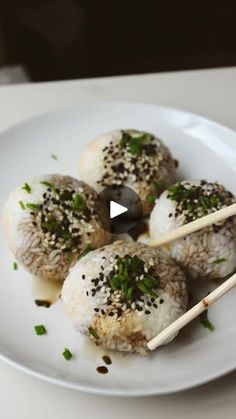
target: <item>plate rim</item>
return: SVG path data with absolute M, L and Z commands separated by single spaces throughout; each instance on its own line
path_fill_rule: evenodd
M 14 368 L 30 376 L 39 378 L 39 379 L 62 387 L 96 395 L 123 397 L 139 397 L 169 395 L 189 390 L 203 385 L 220 378 L 236 370 L 236 365 L 226 368 L 222 367 L 204 376 L 201 380 L 197 379 L 182 383 L 178 383 L 171 388 L 162 390 L 154 388 L 146 390 L 133 389 L 125 390 L 104 388 L 87 384 L 82 384 L 68 380 L 54 377 L 49 374 L 40 372 L 35 369 L 15 360 L 13 357 L 4 354 L 0 351 L 0 360 Z M 76 111 L 85 111 L 92 107 L 107 106 L 111 107 L 116 106 L 130 106 L 156 108 L 166 112 L 176 112 L 184 114 L 200 120 L 204 123 L 213 125 L 217 128 L 222 129 L 236 136 L 236 131 L 219 122 L 196 113 L 180 108 L 176 108 L 153 103 L 132 101 L 92 101 L 85 104 L 75 104 L 54 109 L 24 118 L 6 127 L 0 128 L 0 147 L 1 145 L 1 136 L 19 128 L 21 128 L 30 123 L 36 122 L 47 117 L 66 114 Z M 227 144 L 227 140 L 223 139 L 222 141 Z M 236 143 L 235 148 L 236 151 Z
M 133 391 L 129 389 L 129 391 L 121 390 L 114 390 L 107 388 L 101 388 L 95 387 L 91 385 L 81 384 L 60 378 L 56 378 L 50 375 L 45 373 L 41 373 L 16 361 L 10 357 L 4 355 L 0 352 L 0 360 L 4 362 L 8 365 L 23 373 L 35 378 L 39 378 L 41 381 L 56 385 L 68 389 L 80 391 L 84 393 L 103 396 L 120 397 L 127 397 L 125 398 L 136 397 L 160 396 L 176 394 L 193 389 L 214 381 L 223 377 L 235 371 L 236 367 L 229 368 L 226 372 L 224 368 L 220 368 L 218 372 L 215 372 L 208 375 L 199 383 L 198 379 L 190 384 L 191 383 L 186 382 L 182 385 L 175 386 L 171 389 L 162 391 L 153 389 L 154 390 L 137 390 Z

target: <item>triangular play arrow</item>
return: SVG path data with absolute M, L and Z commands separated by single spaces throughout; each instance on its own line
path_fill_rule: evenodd
M 110 201 L 110 217 L 111 219 L 116 217 L 122 214 L 123 213 L 128 211 L 129 210 L 125 207 L 113 201 Z

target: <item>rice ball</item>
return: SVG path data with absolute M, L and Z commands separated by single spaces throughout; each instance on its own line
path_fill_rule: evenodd
M 169 255 L 185 269 L 189 277 L 194 279 L 207 278 L 214 279 L 219 278 L 223 278 L 232 273 L 236 267 L 236 217 L 231 217 L 227 219 L 177 240 L 167 245 L 166 248 Z M 215 182 L 211 183 L 204 180 L 186 180 L 178 183 L 171 186 L 161 194 L 152 211 L 150 218 L 150 238 L 153 239 L 169 232 L 174 229 L 192 221 L 229 205 L 235 202 L 235 197 L 222 185 Z
M 88 185 L 71 177 L 56 174 L 50 175 L 37 176 L 29 180 L 11 193 L 5 206 L 3 220 L 4 226 L 9 240 L 9 244 L 15 258 L 30 272 L 43 278 L 50 280 L 64 281 L 69 269 L 77 260 L 80 254 L 92 248 L 96 248 L 108 243 L 110 238 L 109 234 L 101 228 L 94 211 L 94 203 L 97 198 L 97 193 Z
M 65 305 L 66 312 L 75 328 L 97 344 L 109 349 L 120 351 L 147 353 L 147 342 L 155 335 L 160 332 L 185 312 L 188 298 L 185 275 L 176 263 L 161 251 L 151 248 L 147 245 L 135 242 L 118 241 L 112 244 L 93 251 L 84 257 L 71 269 L 62 289 L 62 299 Z
M 149 133 L 142 131 L 125 129 L 127 130 L 115 130 L 107 133 L 100 136 L 90 143 L 81 155 L 78 166 L 79 177 L 98 191 L 111 186 L 124 186 L 132 188 L 141 199 L 143 206 L 143 215 L 148 215 L 152 208 L 156 197 L 169 185 L 175 181 L 177 161 L 173 159 L 169 150 L 160 139 Z

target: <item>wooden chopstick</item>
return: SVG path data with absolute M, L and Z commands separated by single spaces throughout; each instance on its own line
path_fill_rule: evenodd
M 236 215 L 236 204 L 231 204 L 229 206 L 207 215 L 182 226 L 170 232 L 150 241 L 148 244 L 152 247 L 157 247 L 168 243 L 178 239 L 192 233 L 197 231 L 210 225 L 223 220 L 231 216 Z
M 212 304 L 215 302 L 230 290 L 236 285 L 236 274 L 234 274 L 221 285 L 212 292 L 189 310 L 161 332 L 150 340 L 147 345 L 150 350 L 153 351 L 158 347 L 166 343 L 173 335 L 177 333 L 185 326 L 198 316 Z

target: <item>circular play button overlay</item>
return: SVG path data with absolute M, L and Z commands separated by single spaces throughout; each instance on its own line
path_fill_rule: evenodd
M 113 234 L 122 234 L 127 233 L 134 228 L 143 216 L 141 200 L 134 190 L 125 186 L 113 186 L 103 189 L 100 193 L 98 199 L 95 203 L 95 211 L 98 215 L 98 219 L 103 229 Z

